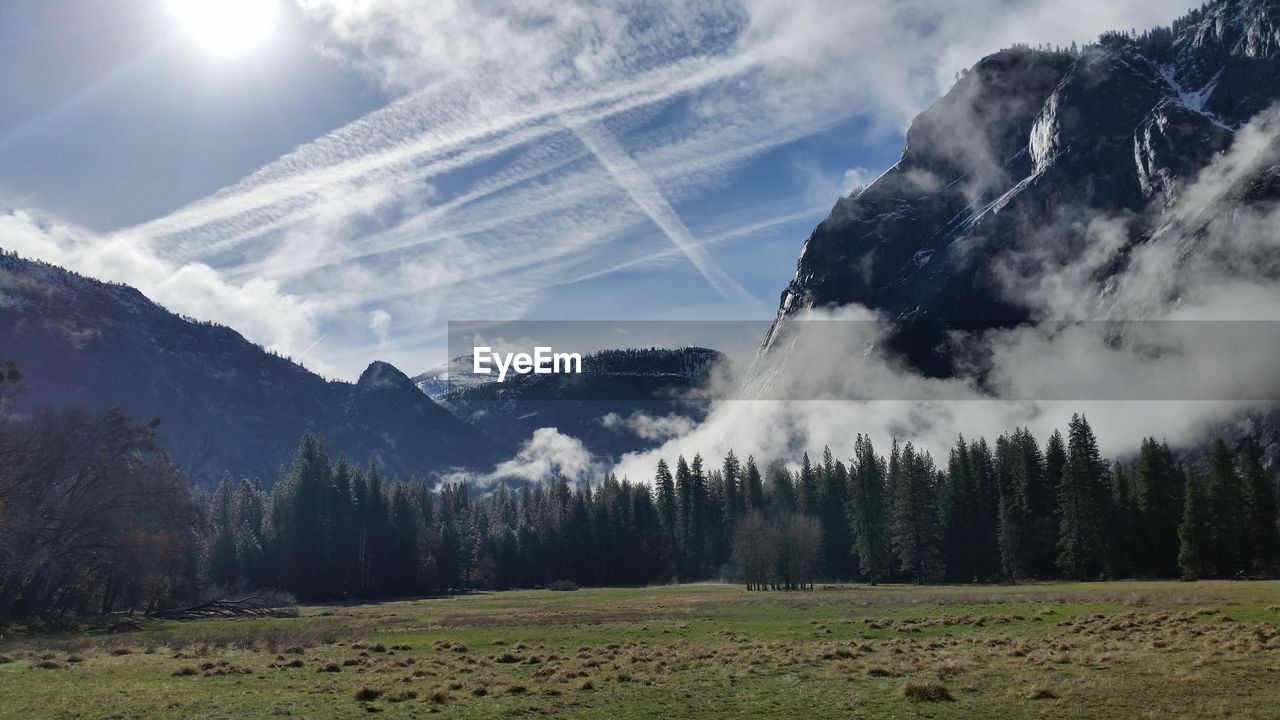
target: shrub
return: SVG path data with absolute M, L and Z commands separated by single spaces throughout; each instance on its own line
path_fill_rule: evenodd
M 578 586 L 573 581 L 565 580 L 552 581 L 548 586 L 548 590 L 555 591 L 574 591 L 578 590 Z

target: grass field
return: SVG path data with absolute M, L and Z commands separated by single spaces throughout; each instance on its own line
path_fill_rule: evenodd
M 1280 718 L 1280 583 L 1134 583 L 978 587 L 840 587 L 793 593 L 749 593 L 735 586 L 705 585 L 567 592 L 523 591 L 362 605 L 305 607 L 298 618 L 150 622 L 128 632 L 4 637 L 0 647 L 0 718 L 110 718 L 391 717 L 737 718 L 1037 717 Z

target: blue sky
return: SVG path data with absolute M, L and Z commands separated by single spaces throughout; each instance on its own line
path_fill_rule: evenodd
M 1085 42 L 1104 30 L 1165 24 L 1193 4 L 1185 0 L 973 0 L 750 0 L 668 1 L 275 0 L 271 22 L 231 15 L 245 0 L 0 0 L 0 247 L 136 286 L 175 311 L 224 323 L 328 376 L 352 379 L 373 359 L 385 359 L 413 374 L 444 360 L 447 320 L 582 319 L 768 319 L 793 271 L 802 242 L 839 196 L 895 162 L 909 120 L 946 90 L 955 72 L 1011 42 Z M 250 48 L 219 47 L 257 29 L 262 38 Z M 181 20 L 208 10 L 194 26 Z M 215 35 L 224 20 L 233 34 Z

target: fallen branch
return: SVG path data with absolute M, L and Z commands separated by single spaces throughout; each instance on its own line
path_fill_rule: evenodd
M 295 606 L 283 602 L 278 598 L 266 596 L 252 596 L 237 600 L 213 600 L 187 607 L 156 611 L 149 613 L 150 617 L 161 619 L 189 620 L 196 619 L 224 617 L 287 617 L 297 615 L 297 610 Z

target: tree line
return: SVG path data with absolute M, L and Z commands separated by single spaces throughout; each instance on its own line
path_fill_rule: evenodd
M 909 442 L 892 441 L 887 454 L 877 452 L 869 436 L 855 435 L 850 458 L 838 460 L 828 448 L 817 463 L 806 454 L 794 470 L 778 459 L 763 467 L 730 451 L 713 465 L 700 456 L 658 461 L 652 482 L 635 482 L 607 473 L 598 483 L 575 486 L 563 477 L 481 491 L 464 483 L 446 483 L 433 490 L 425 482 L 381 478 L 376 468 L 355 467 L 342 457 L 331 462 L 319 437 L 304 436 L 291 467 L 270 493 L 252 481 L 224 479 L 209 502 L 207 574 L 213 584 L 282 588 L 307 599 L 417 595 L 458 590 L 540 587 L 561 579 L 584 585 L 621 585 L 734 578 L 753 588 L 802 588 L 817 580 L 870 582 L 992 582 L 1035 578 L 1085 580 L 1121 578 L 1274 576 L 1280 568 L 1280 542 L 1275 482 L 1264 470 L 1258 445 L 1249 439 L 1233 450 L 1220 440 L 1212 445 L 1205 473 L 1181 464 L 1166 444 L 1145 439 L 1131 462 L 1105 461 L 1086 418 L 1079 415 L 1042 445 L 1027 428 L 1007 433 L 992 442 L 959 437 L 943 464 Z
M 1147 438 L 1129 463 L 1104 461 L 1087 420 L 1079 415 L 1042 445 L 1026 428 L 1006 433 L 991 443 L 959 437 L 942 463 L 909 442 L 893 441 L 883 454 L 867 436 L 854 436 L 850 457 L 838 459 L 828 448 L 816 463 L 806 454 L 794 469 L 780 459 L 762 466 L 731 451 L 712 464 L 700 455 L 657 463 L 652 481 L 635 482 L 612 474 L 576 486 L 561 476 L 516 486 L 474 487 L 464 482 L 430 483 L 384 477 L 377 468 L 330 457 L 321 438 L 307 434 L 272 489 L 255 480 L 224 478 L 212 495 L 192 488 L 159 447 L 156 423 L 142 424 L 118 411 L 95 414 L 72 410 L 0 421 L 0 621 L 54 613 L 151 609 L 183 599 L 255 589 L 280 589 L 308 601 L 426 595 L 464 590 L 544 587 L 561 580 L 583 585 L 623 585 L 733 578 L 753 589 L 810 587 L 817 580 L 870 582 L 991 582 L 1031 578 L 1219 577 L 1274 576 L 1280 564 L 1275 481 L 1265 472 L 1256 442 L 1214 443 L 1204 472 L 1182 465 L 1167 445 Z

